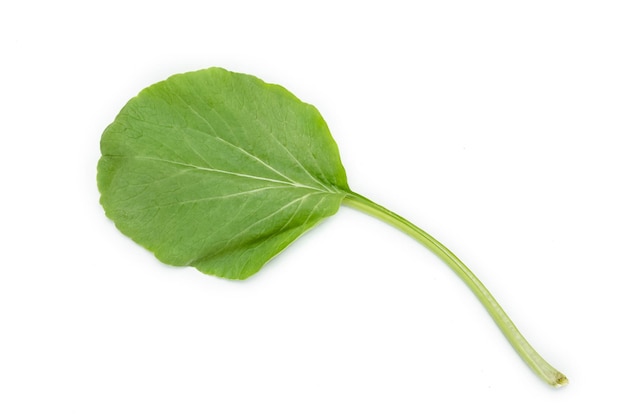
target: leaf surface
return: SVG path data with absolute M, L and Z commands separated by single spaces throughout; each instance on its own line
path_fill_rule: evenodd
M 164 263 L 180 266 L 191 265 L 205 273 L 235 279 L 248 278 L 303 233 L 337 211 L 349 189 L 337 147 L 322 117 L 314 107 L 301 101 L 282 87 L 266 83 L 253 76 L 235 73 L 217 67 L 204 70 L 176 75 L 145 89 L 128 102 L 102 136 L 97 180 L 105 212 L 122 232 L 152 252 Z

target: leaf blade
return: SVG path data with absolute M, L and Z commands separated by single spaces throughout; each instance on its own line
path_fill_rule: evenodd
M 105 212 L 122 232 L 152 252 L 163 262 L 174 265 L 191 265 L 206 273 L 234 279 L 248 278 L 306 231 L 337 211 L 349 187 L 337 147 L 322 117 L 313 106 L 303 103 L 282 87 L 265 83 L 257 78 L 216 68 L 176 75 L 145 89 L 127 103 L 111 125 L 104 131 L 101 141 L 102 156 L 98 166 L 98 183 Z

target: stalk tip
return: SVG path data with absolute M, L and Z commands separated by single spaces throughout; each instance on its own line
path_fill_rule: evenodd
M 558 388 L 563 387 L 569 384 L 569 381 L 567 377 L 561 373 L 558 373 L 556 378 L 554 382 L 554 386 Z

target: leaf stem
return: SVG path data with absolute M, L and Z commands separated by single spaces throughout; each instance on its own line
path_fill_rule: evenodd
M 555 369 L 540 356 L 522 335 L 502 308 L 486 288 L 467 266 L 463 263 L 447 248 L 433 237 L 407 220 L 391 211 L 356 193 L 348 193 L 343 201 L 344 205 L 351 207 L 373 216 L 393 226 L 416 240 L 429 249 L 450 267 L 461 278 L 477 297 L 486 309 L 509 342 L 531 369 L 542 379 L 552 386 L 558 387 L 566 385 L 568 381 L 565 375 Z

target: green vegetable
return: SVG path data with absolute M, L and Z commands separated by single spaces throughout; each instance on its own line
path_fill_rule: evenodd
M 428 234 L 400 216 L 350 190 L 336 145 L 323 118 L 313 106 L 302 102 L 282 87 L 266 83 L 253 76 L 229 72 L 218 67 L 176 75 L 145 89 L 128 102 L 102 136 L 97 180 L 105 212 L 122 232 L 152 252 L 164 263 L 179 266 L 192 266 L 205 273 L 232 279 L 244 279 L 250 276 L 302 234 L 325 218 L 335 214 L 342 204 L 375 216 L 409 235 L 430 249 L 454 270 L 476 295 L 521 357 L 542 379 L 555 386 L 567 384 L 567 378 L 542 359 L 523 337 L 493 297 L 470 270 L 449 250 Z

